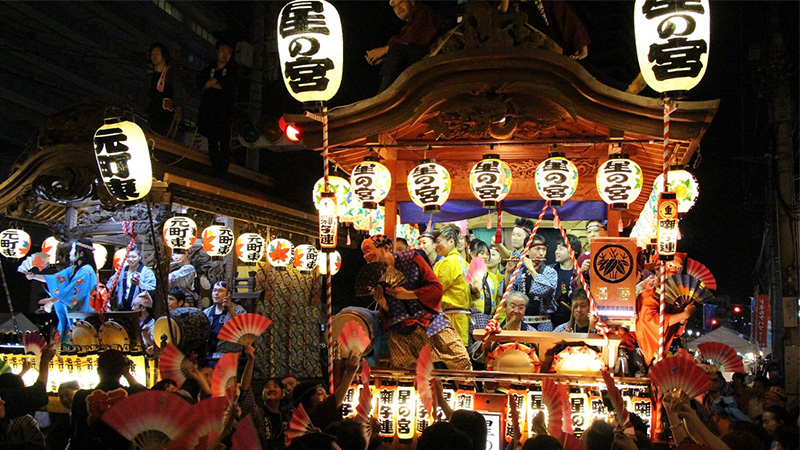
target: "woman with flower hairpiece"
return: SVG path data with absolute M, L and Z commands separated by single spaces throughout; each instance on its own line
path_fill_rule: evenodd
M 59 320 L 58 330 L 65 339 L 70 326 L 67 316 L 67 312 L 91 310 L 90 303 L 91 295 L 97 284 L 97 271 L 93 254 L 92 242 L 88 239 L 80 239 L 73 242 L 69 256 L 70 266 L 56 274 L 44 275 L 34 274 L 30 272 L 26 273 L 26 277 L 31 280 L 36 280 L 47 284 L 47 289 L 52 296 L 38 302 L 46 308 L 50 307 L 54 309 Z

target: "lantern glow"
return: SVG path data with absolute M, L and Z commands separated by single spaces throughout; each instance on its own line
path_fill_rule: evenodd
M 202 236 L 202 241 L 203 249 L 210 257 L 225 257 L 232 251 L 234 244 L 234 235 L 231 229 L 222 225 L 212 225 L 203 230 Z
M 658 204 L 658 252 L 662 260 L 671 260 L 676 250 L 678 234 L 678 204 L 675 193 L 670 192 L 666 192 L 661 194 Z
M 639 165 L 628 158 L 628 154 L 619 153 L 610 155 L 609 159 L 597 170 L 596 185 L 598 193 L 605 203 L 617 210 L 626 210 L 629 204 L 636 200 L 640 194 L 643 186 L 643 174 Z
M 275 238 L 267 244 L 267 261 L 274 267 L 280 269 L 284 269 L 293 262 L 293 244 L 288 240 L 281 238 Z
M 319 252 L 317 259 L 317 266 L 319 270 L 322 275 L 327 275 L 327 270 L 329 263 L 333 265 L 333 270 L 331 271 L 331 275 L 336 275 L 341 268 L 342 262 L 341 254 L 337 250 L 332 252 Z M 331 260 L 331 263 L 328 262 L 329 256 Z
M 299 245 L 294 249 L 293 266 L 301 272 L 311 272 L 316 267 L 317 263 L 318 250 L 314 247 L 307 244 Z
M 695 204 L 699 195 L 699 183 L 693 174 L 677 166 L 668 171 L 668 191 L 675 193 L 678 203 L 678 212 L 681 216 L 689 211 Z M 655 198 L 656 200 L 659 194 L 663 191 L 663 173 L 656 178 L 653 189 Z
M 574 164 L 565 158 L 563 153 L 553 152 L 550 157 L 538 165 L 535 172 L 535 180 L 537 191 L 542 198 L 549 201 L 554 206 L 560 206 L 562 202 L 568 200 L 576 191 L 578 183 L 578 171 Z
M 338 214 L 343 215 L 350 204 L 355 203 L 361 205 L 352 195 L 350 183 L 342 177 L 334 176 L 329 176 L 329 188 L 335 196 L 336 202 L 336 210 Z M 319 210 L 323 192 L 325 191 L 324 176 L 316 182 L 313 187 L 313 199 L 316 210 Z
M 43 242 L 42 247 L 42 252 L 48 256 L 48 262 L 51 266 L 56 263 L 56 258 L 57 248 L 60 242 L 58 239 L 53 236 L 50 236 Z
M 325 0 L 297 0 L 286 4 L 279 14 L 277 26 L 277 44 L 283 78 L 286 88 L 295 99 L 301 102 L 327 101 L 331 99 L 338 90 L 341 83 L 343 68 L 343 43 L 341 22 L 337 10 Z
M 177 253 L 182 253 L 186 250 L 192 247 L 197 237 L 197 227 L 194 221 L 187 217 L 177 216 L 169 219 L 165 222 L 163 229 L 163 237 L 167 246 Z
M 264 238 L 256 233 L 243 233 L 236 238 L 236 253 L 239 260 L 246 264 L 254 264 L 260 261 L 263 257 L 266 245 Z
M 139 126 L 132 122 L 122 120 L 118 118 L 109 118 L 94 134 L 94 146 L 96 159 L 103 182 L 110 193 L 117 199 L 123 201 L 132 201 L 140 199 L 148 194 L 152 185 L 152 168 L 149 149 L 144 133 Z
M 381 164 L 376 156 L 367 156 L 363 162 L 355 166 L 351 175 L 351 191 L 361 202 L 364 209 L 373 209 L 377 208 L 378 204 L 385 199 L 389 192 L 391 185 L 391 174 L 385 166 Z
M 107 258 L 108 252 L 105 246 L 101 244 L 97 243 L 93 243 L 93 255 L 97 269 L 101 269 L 105 265 Z
M 417 397 L 414 386 L 398 386 L 397 391 L 396 407 L 397 423 L 396 427 L 398 439 L 409 440 L 413 438 L 415 431 Z
M 123 247 L 115 252 L 113 256 L 113 266 L 116 271 L 121 270 L 127 263 L 126 258 L 127 248 Z
M 336 248 L 338 237 L 338 221 L 336 213 L 336 198 L 333 192 L 322 192 L 319 204 L 319 235 L 320 245 L 323 250 L 332 249 Z
M 30 249 L 31 239 L 28 233 L 20 229 L 6 229 L 0 233 L 0 254 L 8 258 L 21 258 L 27 255 Z
M 379 428 L 379 436 L 385 438 L 393 438 L 396 432 L 396 400 L 397 388 L 394 386 L 382 386 L 378 391 L 377 417 Z
M 436 164 L 434 159 L 427 159 L 413 169 L 408 176 L 407 183 L 408 190 L 411 200 L 425 212 L 438 212 L 440 208 L 447 200 L 450 194 L 451 188 L 451 178 L 449 173 L 443 166 Z
M 507 163 L 499 159 L 499 155 L 493 154 L 483 155 L 483 159 L 473 166 L 469 175 L 470 188 L 473 194 L 478 200 L 482 201 L 485 208 L 495 208 L 498 202 L 502 201 L 509 193 L 512 183 L 512 176 L 510 168 Z

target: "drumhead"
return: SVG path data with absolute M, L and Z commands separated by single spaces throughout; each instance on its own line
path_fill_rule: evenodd
M 168 320 L 166 316 L 162 316 L 155 321 L 153 328 L 153 341 L 161 348 L 162 336 L 166 336 L 166 342 L 178 345 L 180 344 L 182 339 L 181 334 L 181 328 L 177 320 L 176 321 L 173 317 L 172 324 L 173 337 L 176 339 L 174 343 L 170 338 L 168 324 Z
M 123 326 L 116 322 L 111 320 L 108 320 L 101 326 L 99 334 L 102 345 L 109 349 L 114 349 L 122 351 L 130 351 L 130 337 L 128 331 Z
M 372 320 L 369 314 L 376 313 L 368 310 L 363 311 L 355 309 L 345 309 L 332 318 L 332 325 L 331 325 L 334 342 L 336 342 L 345 324 L 349 322 L 353 322 L 358 326 L 362 328 L 366 335 L 370 338 L 371 343 L 375 336 L 373 328 Z M 342 349 L 339 353 L 339 358 L 348 358 L 350 354 Z M 365 354 L 371 350 L 372 344 L 365 349 Z
M 499 346 L 487 356 L 487 368 L 490 370 L 518 373 L 534 373 L 538 372 L 540 363 L 534 349 L 525 345 L 514 342 L 503 344 Z
M 83 320 L 76 320 L 71 327 L 71 335 L 73 344 L 80 349 L 88 351 L 96 350 L 100 343 L 99 340 L 97 330 L 89 323 Z

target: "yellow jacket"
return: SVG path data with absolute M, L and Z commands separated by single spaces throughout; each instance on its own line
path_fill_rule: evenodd
M 451 318 L 451 323 L 462 338 L 465 346 L 468 342 L 469 314 L 448 314 L 448 310 L 465 310 L 469 312 L 471 296 L 470 287 L 464 277 L 468 271 L 468 266 L 459 253 L 457 249 L 453 249 L 446 257 L 435 264 L 434 268 L 434 272 L 441 282 L 443 290 L 442 303 L 442 309 Z

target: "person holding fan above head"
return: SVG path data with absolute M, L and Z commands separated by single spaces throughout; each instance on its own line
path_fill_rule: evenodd
M 58 329 L 63 339 L 66 339 L 70 325 L 67 318 L 67 312 L 78 311 L 90 311 L 91 295 L 97 284 L 97 271 L 93 254 L 92 242 L 88 239 L 80 239 L 73 242 L 69 256 L 70 266 L 56 274 L 44 275 L 38 275 L 27 271 L 26 278 L 46 283 L 48 292 L 53 296 L 38 302 L 46 308 L 52 307 L 55 311 L 59 320 Z

